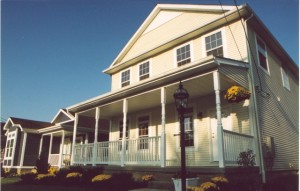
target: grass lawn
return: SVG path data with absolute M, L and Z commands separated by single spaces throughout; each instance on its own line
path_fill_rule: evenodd
M 63 191 L 102 191 L 98 189 L 100 188 L 90 188 L 78 186 L 70 186 L 44 185 L 30 185 L 22 184 L 20 183 L 21 179 L 17 177 L 12 177 L 10 178 L 1 178 L 1 190 L 6 191 Z

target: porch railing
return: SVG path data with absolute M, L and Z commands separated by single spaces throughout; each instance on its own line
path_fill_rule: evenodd
M 122 142 L 120 139 L 119 141 L 115 141 L 101 142 L 95 143 L 95 151 L 94 148 L 94 143 L 86 144 L 81 144 L 75 145 L 74 150 L 74 157 L 73 162 L 76 164 L 121 164 L 122 146 Z M 156 137 L 148 137 L 136 139 L 126 140 L 126 148 L 124 164 L 145 164 L 160 165 L 160 137 L 158 136 Z M 95 152 L 95 158 L 92 157 Z
M 237 161 L 237 159 L 239 155 L 240 152 L 245 151 L 248 149 L 255 151 L 254 146 L 254 137 L 250 135 L 242 134 L 226 130 L 223 130 L 224 143 L 224 147 L 225 161 Z

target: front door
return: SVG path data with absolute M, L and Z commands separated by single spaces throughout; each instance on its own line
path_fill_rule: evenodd
M 210 113 L 210 121 L 211 139 L 211 146 L 212 160 L 215 161 L 219 161 L 218 154 L 218 145 L 217 126 L 217 121 L 216 110 L 211 110 Z M 232 123 L 230 113 L 228 109 L 223 109 L 221 114 L 222 118 L 222 123 L 223 129 L 232 131 Z

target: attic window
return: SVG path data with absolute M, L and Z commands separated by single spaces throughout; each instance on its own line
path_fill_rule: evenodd
M 180 48 L 179 47 L 176 51 L 177 61 L 177 66 L 181 66 L 183 65 L 191 62 L 191 57 L 190 44 L 188 44 L 184 46 Z
M 130 70 L 127 70 L 121 73 L 121 86 L 124 87 L 130 84 Z
M 209 36 L 205 37 L 205 43 L 207 55 L 207 56 L 211 55 L 224 57 L 223 56 L 223 49 L 222 36 L 221 31 L 218 32 L 213 34 Z
M 290 90 L 290 87 L 288 74 L 286 69 L 285 68 L 281 68 L 282 79 L 283 87 L 284 87 L 288 90 Z

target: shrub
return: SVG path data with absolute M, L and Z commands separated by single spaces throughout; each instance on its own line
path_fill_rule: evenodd
M 34 179 L 36 180 L 38 184 L 53 184 L 55 181 L 55 175 L 53 174 L 37 174 L 36 178 Z
M 101 174 L 103 174 L 103 167 L 92 167 L 88 168 L 85 168 L 83 172 L 82 173 L 82 180 L 81 178 L 82 184 L 87 185 L 93 183 L 91 182 L 92 178 L 93 178 L 98 175 Z
M 48 169 L 48 173 L 51 174 L 55 174 L 55 176 L 58 172 L 60 170 L 56 167 L 51 167 Z
M 105 174 L 101 174 L 96 176 L 92 179 L 92 182 L 100 182 L 105 181 L 111 179 L 112 175 Z
M 72 173 L 68 173 L 66 176 L 66 184 L 69 185 L 78 185 L 82 182 L 81 181 L 82 174 L 78 172 L 70 172 Z
M 29 172 L 25 173 L 21 173 L 20 177 L 22 181 L 22 183 L 30 184 L 35 183 L 35 179 L 37 175 L 37 173 Z
M 255 155 L 252 150 L 248 149 L 249 150 L 240 153 L 238 158 L 237 160 L 237 164 L 243 167 L 253 167 L 255 164 Z
M 228 190 L 228 183 L 229 183 L 228 179 L 222 176 L 218 176 L 211 178 L 211 182 L 215 183 L 219 188 L 221 191 L 226 190 Z
M 122 191 L 126 191 L 130 189 L 131 188 L 135 187 L 135 183 L 131 173 L 114 173 L 112 176 L 111 180 L 112 184 L 111 182 L 109 189 L 111 190 Z
M 42 151 L 39 158 L 36 161 L 35 166 L 36 164 L 36 169 L 39 174 L 47 174 L 48 172 L 49 167 L 50 169 L 50 164 L 48 163 L 48 159 L 47 154 L 43 151 Z
M 200 187 L 194 186 L 192 187 L 187 187 L 187 191 L 205 191 Z
M 154 176 L 152 175 L 145 175 L 141 177 L 142 181 L 144 182 L 148 182 L 154 180 Z
M 205 182 L 201 184 L 200 187 L 203 191 L 218 191 L 219 189 L 219 188 L 215 183 L 209 182 Z

